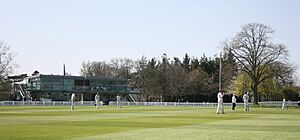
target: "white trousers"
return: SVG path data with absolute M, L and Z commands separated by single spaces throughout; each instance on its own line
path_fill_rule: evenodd
M 219 114 L 220 113 L 224 114 L 224 109 L 223 102 L 218 102 L 217 112 L 215 113 Z
M 100 108 L 99 107 L 99 101 L 96 101 L 96 109 Z
M 120 102 L 121 101 L 117 101 L 117 107 L 120 108 L 121 107 Z
M 71 101 L 71 110 L 74 110 L 74 101 Z
M 282 109 L 285 109 L 285 103 L 282 103 Z
M 244 111 L 249 111 L 249 103 L 248 102 L 244 102 Z

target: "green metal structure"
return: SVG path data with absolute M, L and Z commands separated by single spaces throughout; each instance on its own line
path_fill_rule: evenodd
M 122 78 L 101 77 L 87 76 L 89 77 L 79 76 L 53 75 L 44 75 L 37 72 L 32 75 L 33 76 L 28 76 L 25 74 L 17 76 L 13 76 L 9 77 L 13 83 L 13 92 L 20 96 L 23 100 L 46 100 L 63 101 L 70 100 L 70 95 L 74 92 L 77 96 L 76 100 L 93 101 L 95 96 L 98 92 L 101 96 L 103 101 L 115 100 L 116 95 L 122 95 L 125 97 L 132 97 L 129 93 L 137 93 L 136 90 L 132 90 L 131 88 L 128 88 L 128 79 Z
M 70 100 L 70 93 L 75 93 L 80 96 L 77 96 L 77 100 L 94 100 L 94 95 L 99 92 L 102 96 L 107 98 L 107 99 L 115 97 L 115 95 L 120 94 L 128 94 L 130 93 L 127 87 L 128 80 L 123 78 L 96 77 L 71 76 L 57 75 L 46 75 L 38 74 L 36 75 L 30 76 L 26 78 L 26 84 L 22 85 L 24 92 L 29 93 L 33 101 L 34 100 L 48 99 L 55 100 Z

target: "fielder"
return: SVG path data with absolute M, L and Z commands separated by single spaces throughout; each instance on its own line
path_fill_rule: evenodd
M 100 95 L 97 93 L 95 96 L 96 109 L 100 108 L 99 107 L 100 101 Z
M 72 93 L 71 96 L 71 110 L 74 110 L 74 105 L 75 97 L 75 93 Z
M 285 106 L 286 100 L 287 99 L 283 98 L 282 105 L 282 109 L 283 111 L 286 107 Z
M 235 110 L 236 104 L 236 98 L 234 93 L 232 96 L 232 110 Z
M 222 89 L 220 89 L 218 95 L 217 93 L 218 103 L 217 112 L 215 113 L 219 114 L 220 113 L 225 114 L 224 111 L 223 100 L 224 94 L 224 90 Z
M 120 108 L 121 108 L 120 102 L 121 98 L 118 94 L 116 97 L 117 103 L 117 107 Z
M 244 111 L 249 111 L 249 97 L 248 92 L 245 92 L 244 96 L 243 94 L 244 106 Z

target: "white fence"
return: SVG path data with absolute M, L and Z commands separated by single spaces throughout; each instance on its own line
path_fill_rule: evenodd
M 216 107 L 217 105 L 217 103 L 197 103 L 181 102 L 120 102 L 121 106 L 193 106 L 210 107 Z M 110 101 L 109 104 L 111 106 L 116 106 L 117 103 L 114 101 Z M 231 103 L 224 103 L 224 106 L 230 106 L 233 104 Z M 242 103 L 237 103 L 237 106 L 242 105 L 244 104 Z
M 216 107 L 218 103 L 200 103 L 180 102 L 120 102 L 122 107 L 123 106 L 189 106 L 194 107 L 192 106 L 198 107 L 196 106 L 205 107 Z M 70 106 L 72 102 L 68 101 L 0 101 L 0 106 Z M 282 103 L 281 101 L 269 101 L 267 102 L 260 102 L 258 103 L 262 106 L 270 106 L 279 107 L 283 104 Z M 77 101 L 76 100 L 75 105 L 80 106 L 92 106 L 96 105 L 94 101 Z M 298 106 L 298 102 L 295 102 L 287 101 L 285 106 Z M 114 101 L 110 101 L 108 106 L 116 106 L 116 102 Z M 224 103 L 224 106 L 230 106 L 233 104 L 229 103 Z M 242 103 L 237 103 L 237 106 L 241 106 L 244 104 Z M 102 101 L 100 104 L 102 105 Z M 252 103 L 249 104 L 252 105 Z
M 266 106 L 281 107 L 282 105 L 282 101 L 268 101 L 264 102 L 260 102 L 258 103 L 262 106 Z M 299 102 L 291 101 L 286 101 L 285 106 L 299 106 Z
M 71 104 L 71 102 L 69 101 L 0 101 L 0 106 L 70 106 Z M 94 106 L 95 104 L 95 102 L 93 101 L 79 101 L 75 102 L 75 105 L 82 106 Z
M 216 107 L 217 105 L 217 103 L 200 103 L 180 102 L 120 102 L 121 104 L 121 106 L 193 106 L 212 107 Z M 68 101 L 0 101 L 0 106 L 70 106 L 72 102 Z M 78 101 L 74 103 L 76 104 L 74 105 L 81 106 L 94 106 L 96 102 L 92 101 Z M 117 105 L 115 101 L 110 101 L 109 104 L 109 106 L 115 106 Z M 224 103 L 224 106 L 230 106 L 233 104 L 229 103 Z M 243 103 L 237 103 L 238 107 L 240 105 L 243 105 Z M 100 104 L 102 105 L 102 101 Z

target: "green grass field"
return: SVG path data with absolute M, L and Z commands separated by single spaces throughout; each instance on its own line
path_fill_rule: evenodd
M 228 108 L 225 108 L 226 114 L 222 115 L 215 114 L 216 108 L 184 107 L 124 107 L 120 109 L 106 106 L 98 110 L 93 107 L 76 107 L 74 111 L 70 111 L 68 106 L 40 107 L 0 107 L 0 140 L 25 139 L 23 140 L 44 139 L 54 140 L 61 139 L 84 139 L 91 140 L 95 139 L 100 140 L 104 139 L 109 140 L 117 139 L 122 140 L 173 140 L 177 139 L 196 140 L 207 140 L 211 139 L 236 140 L 245 139 L 262 140 L 272 140 L 276 139 L 281 140 L 285 139 L 289 140 L 294 139 L 300 139 L 300 108 L 295 108 L 287 110 L 282 110 L 278 108 L 250 108 L 250 112 L 243 112 L 242 108 L 238 106 L 237 111 L 232 111 Z

